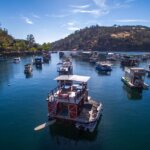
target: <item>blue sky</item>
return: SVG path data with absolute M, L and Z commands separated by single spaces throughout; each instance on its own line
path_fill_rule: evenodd
M 7 28 L 10 34 L 16 38 L 26 39 L 27 34 L 33 34 L 35 38 L 36 42 L 42 43 L 45 42 L 52 42 L 60 39 L 65 37 L 76 30 L 83 28 L 87 26 L 95 25 L 96 24 L 104 26 L 110 26 L 115 24 L 120 25 L 143 25 L 150 26 L 150 1 L 148 0 L 0 0 L 0 20 L 1 26 Z

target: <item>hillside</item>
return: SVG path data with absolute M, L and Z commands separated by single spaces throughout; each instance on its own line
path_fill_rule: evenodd
M 65 38 L 52 43 L 51 47 L 53 51 L 54 50 L 77 50 L 81 49 L 86 50 L 93 50 L 106 51 L 104 50 L 111 51 L 150 51 L 150 28 L 145 26 L 116 26 L 116 25 L 109 27 L 100 26 L 96 25 L 96 26 L 87 27 L 83 29 L 76 31 L 72 34 Z
M 0 27 L 0 50 L 8 48 L 6 49 L 10 49 L 10 47 L 11 47 L 14 40 L 14 38 L 10 35 L 8 35 L 8 31 L 5 29 L 1 29 Z

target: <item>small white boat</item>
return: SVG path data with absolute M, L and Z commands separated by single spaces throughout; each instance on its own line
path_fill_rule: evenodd
M 96 70 L 100 72 L 111 72 L 112 70 L 111 66 L 113 66 L 109 63 L 105 62 L 97 62 L 96 65 Z
M 17 57 L 13 59 L 14 64 L 15 63 L 19 63 L 21 61 L 20 57 Z
M 71 58 L 67 58 L 61 63 L 56 64 L 58 65 L 57 71 L 59 74 L 60 75 L 66 75 L 67 74 L 68 75 L 73 73 L 73 69 L 72 62 L 70 59 Z

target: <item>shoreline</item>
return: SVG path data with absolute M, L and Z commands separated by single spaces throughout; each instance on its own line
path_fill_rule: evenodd
M 28 51 L 13 51 L 9 52 L 7 51 L 3 51 L 5 52 L 2 52 L 1 51 L 0 56 L 7 56 L 5 57 L 9 56 L 7 57 L 12 56 L 21 56 L 28 55 L 26 56 L 31 55 L 42 55 L 44 51 L 32 51 L 34 52 Z M 104 51 L 100 50 L 96 52 L 100 52 L 105 53 L 103 52 L 107 53 L 111 52 L 112 53 L 137 53 L 135 52 L 140 53 L 150 53 L 150 49 L 149 51 L 143 50 L 131 50 L 133 51 L 128 50 L 124 51 L 126 50 L 119 50 L 113 51 L 115 50 L 110 51 L 112 50 L 107 51 L 103 50 Z M 50 50 L 49 52 L 53 53 L 56 52 L 63 51 L 78 52 L 82 50 Z M 92 52 L 92 50 L 83 50 L 86 51 Z

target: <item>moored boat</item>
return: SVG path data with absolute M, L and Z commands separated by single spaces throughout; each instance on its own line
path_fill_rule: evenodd
M 96 56 L 91 56 L 89 60 L 90 63 L 95 64 L 96 64 L 97 60 L 98 62 L 98 57 Z
M 14 64 L 15 63 L 19 63 L 21 61 L 20 57 L 17 57 L 13 59 Z
M 83 51 L 85 52 L 81 52 L 80 56 L 82 60 L 89 60 L 92 55 L 92 52 L 90 51 Z
M 59 54 L 59 58 L 62 58 L 64 56 L 64 52 L 60 51 Z
M 121 61 L 121 66 L 125 66 L 129 67 L 136 66 L 139 64 L 139 60 L 136 58 L 129 56 L 123 56 L 122 60 Z
M 32 65 L 31 64 L 27 64 L 23 67 L 25 67 L 24 72 L 26 74 L 31 74 L 33 70 L 32 67 Z
M 131 88 L 146 89 L 150 86 L 144 82 L 144 80 L 146 72 L 144 68 L 125 68 L 125 75 L 126 76 L 122 77 L 122 81 L 128 86 Z
M 106 62 L 97 62 L 96 65 L 96 70 L 100 72 L 111 72 L 112 71 L 111 64 L 110 64 Z
M 150 64 L 149 64 L 147 69 L 145 69 L 145 70 L 147 74 L 149 78 L 150 76 Z
M 35 57 L 33 61 L 33 64 L 37 66 L 35 67 L 42 67 L 42 65 L 43 61 L 41 57 Z
M 43 62 L 45 63 L 49 63 L 49 62 L 51 58 L 51 54 L 49 52 L 45 52 L 44 54 L 43 52 Z
M 91 132 L 93 132 L 95 128 L 102 113 L 102 104 L 103 103 L 92 100 L 88 95 L 87 83 L 90 78 L 91 77 L 86 76 L 72 75 L 61 75 L 54 79 L 58 82 L 58 86 L 53 90 L 49 93 L 47 100 L 48 101 L 48 105 L 49 119 L 51 120 L 53 119 L 57 121 L 68 122 L 72 123 L 77 129 L 82 129 L 86 131 L 88 130 Z
M 63 62 L 57 64 L 58 66 L 57 71 L 59 74 L 60 75 L 64 75 L 62 74 L 66 75 L 67 74 L 68 75 L 73 73 L 73 69 L 72 60 L 71 62 L 70 58 L 65 58 L 67 59 L 63 60 Z
M 106 60 L 111 61 L 116 61 L 118 59 L 118 55 L 114 53 L 108 53 L 106 59 Z

